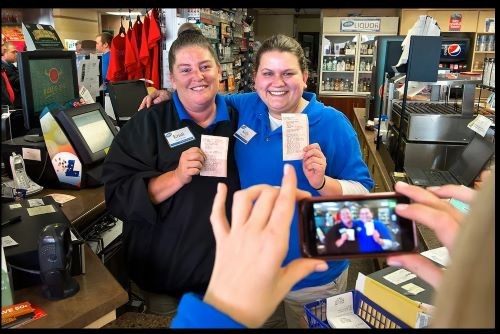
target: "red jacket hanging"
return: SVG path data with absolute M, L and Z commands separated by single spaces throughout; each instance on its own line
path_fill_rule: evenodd
M 127 79 L 130 80 L 138 79 L 142 78 L 142 74 L 140 70 L 138 59 L 138 54 L 137 45 L 135 37 L 135 32 L 133 32 L 133 29 L 129 28 L 126 39 L 125 54 L 125 58 L 124 62 L 125 68 L 127 72 Z
M 122 36 L 123 35 L 119 34 L 113 38 L 111 45 L 110 56 L 110 60 L 108 69 L 107 78 L 110 82 L 122 81 L 127 80 L 127 74 L 125 66 L 125 53 L 126 35 Z
M 153 87 L 160 89 L 160 70 L 159 66 L 160 58 L 160 51 L 159 42 L 161 39 L 161 33 L 160 28 L 157 21 L 158 15 L 157 9 L 152 9 L 150 17 L 150 23 L 148 35 L 148 44 L 150 51 L 152 61 L 151 64 L 151 80 L 154 82 Z
M 149 17 L 146 12 L 146 14 L 143 20 L 142 31 L 141 45 L 139 55 L 139 59 L 141 63 L 144 67 L 144 78 L 151 80 L 151 65 L 149 51 L 148 40 L 148 36 L 150 21 Z
M 143 24 L 139 19 L 134 23 L 133 30 L 134 34 L 135 32 L 135 37 L 137 45 L 136 51 L 137 50 L 136 56 L 141 78 L 144 78 L 144 66 L 140 61 L 140 55 L 142 36 Z

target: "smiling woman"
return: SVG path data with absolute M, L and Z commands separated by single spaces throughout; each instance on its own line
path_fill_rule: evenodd
M 233 151 L 237 119 L 232 109 L 228 109 L 223 98 L 217 94 L 220 65 L 208 39 L 198 32 L 187 31 L 178 35 L 169 50 L 169 67 L 171 81 L 175 90 L 172 100 L 139 111 L 122 128 L 113 142 L 104 165 L 103 178 L 105 185 L 106 203 L 113 215 L 124 221 L 124 244 L 127 266 L 132 283 L 132 292 L 146 301 L 146 312 L 167 315 L 175 313 L 179 296 L 191 290 L 204 295 L 212 270 L 215 253 L 215 242 L 209 219 L 213 199 L 220 181 L 228 185 L 229 199 L 240 186 Z M 218 157 L 217 165 L 227 174 L 209 177 L 205 176 L 205 168 L 212 165 L 210 151 L 227 152 L 224 157 Z M 203 150 L 205 144 L 215 138 L 220 139 L 216 145 Z M 230 214 L 230 204 L 226 213 Z

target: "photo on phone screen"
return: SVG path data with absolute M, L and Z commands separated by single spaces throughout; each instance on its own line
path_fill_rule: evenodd
M 303 255 L 310 257 L 329 258 L 365 257 L 369 255 L 380 256 L 398 253 L 413 252 L 417 250 L 417 243 L 415 223 L 395 214 L 395 208 L 398 203 L 409 203 L 408 198 L 394 193 L 377 193 L 358 196 L 346 196 L 329 199 L 325 197 L 309 198 L 300 202 L 300 212 L 302 248 Z

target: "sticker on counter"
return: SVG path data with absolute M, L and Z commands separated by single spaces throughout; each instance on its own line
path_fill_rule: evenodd
M 45 204 L 42 199 L 28 199 L 28 204 L 30 207 L 34 207 L 41 206 Z
M 405 290 L 406 290 L 408 295 L 416 295 L 421 292 L 425 291 L 425 289 L 413 283 L 409 283 L 402 286 L 401 287 Z
M 49 196 L 51 196 L 54 200 L 55 201 L 60 204 L 63 204 L 71 200 L 76 198 L 76 197 L 71 195 L 59 193 L 53 193 L 48 195 Z
M 402 283 L 412 279 L 416 277 L 416 275 L 404 269 L 400 269 L 396 271 L 386 275 L 383 278 L 396 285 L 398 285 Z
M 17 245 L 19 244 L 13 239 L 9 236 L 4 236 L 6 237 L 2 237 L 2 247 L 4 248 Z
M 43 205 L 45 206 L 40 206 L 28 208 L 27 210 L 29 215 L 32 216 L 43 214 L 51 213 L 56 212 L 56 211 L 53 206 L 54 205 Z

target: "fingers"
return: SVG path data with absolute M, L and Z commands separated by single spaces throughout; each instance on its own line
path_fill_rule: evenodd
M 431 187 L 425 188 L 437 196 L 441 198 L 454 198 L 466 203 L 471 203 L 477 192 L 473 189 L 462 185 L 446 185 L 438 187 Z
M 142 108 L 148 107 L 150 106 L 150 102 L 147 101 L 149 101 L 148 99 L 149 97 L 147 96 L 145 97 L 144 97 L 138 109 L 139 110 L 144 109 Z
M 325 261 L 321 260 L 313 259 L 296 259 L 288 264 L 287 266 L 281 269 L 280 278 L 277 287 L 281 295 L 285 296 L 297 282 L 301 280 L 305 277 L 314 272 L 320 272 L 328 270 L 328 265 Z
M 235 192 L 233 196 L 232 215 L 232 229 L 238 228 L 244 225 L 251 213 L 255 202 L 261 194 L 265 189 L 274 188 L 267 185 L 260 184 Z M 276 189 L 273 191 L 277 191 Z
M 271 233 L 276 232 L 278 236 L 283 231 L 287 231 L 287 241 L 293 215 L 296 205 L 297 176 L 295 170 L 291 164 L 284 164 L 284 174 L 281 187 L 279 191 L 279 195 L 277 199 L 268 225 Z
M 222 183 L 218 183 L 216 196 L 215 196 L 210 217 L 210 219 L 216 242 L 216 244 L 220 244 L 221 240 L 229 233 L 230 229 L 228 221 L 226 216 L 225 209 L 225 205 L 227 194 L 227 186 Z
M 404 204 L 398 204 L 395 210 L 397 215 L 413 220 L 432 229 L 441 243 L 449 249 L 452 245 L 459 230 L 459 225 L 457 221 L 453 219 L 453 217 L 446 212 L 439 209 L 437 209 L 418 203 L 408 205 Z
M 443 200 L 431 192 L 425 189 L 418 186 L 410 185 L 406 183 L 402 182 L 397 182 L 395 186 L 395 190 L 411 199 L 415 202 L 427 205 L 434 208 L 444 211 L 451 215 L 456 219 L 462 219 L 462 214 L 449 203 Z
M 247 220 L 250 224 L 249 226 L 254 229 L 263 229 L 267 225 L 269 221 L 271 216 L 276 208 L 280 208 L 280 204 L 276 200 L 280 194 L 280 191 L 275 187 L 268 187 L 262 191 L 260 195 L 255 202 L 252 210 Z
M 410 271 L 431 285 L 436 289 L 438 288 L 441 282 L 444 273 L 442 269 L 438 267 L 435 263 L 423 256 L 416 254 L 410 255 L 403 255 L 391 256 L 387 258 L 387 264 L 391 266 L 396 266 L 403 267 Z

